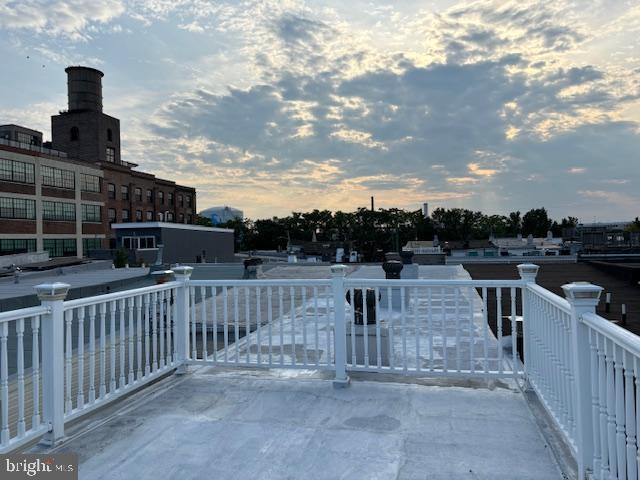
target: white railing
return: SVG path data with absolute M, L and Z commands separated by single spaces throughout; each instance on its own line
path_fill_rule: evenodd
M 42 316 L 49 313 L 49 307 L 35 307 L 0 313 L 0 404 L 1 408 L 0 431 L 0 451 L 13 449 L 38 437 L 46 431 L 46 427 L 41 420 L 40 394 L 42 386 L 40 371 L 40 328 Z

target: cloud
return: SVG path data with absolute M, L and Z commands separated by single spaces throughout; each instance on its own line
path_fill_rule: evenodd
M 122 0 L 69 0 L 52 2 L 47 0 L 0 0 L 0 29 L 30 31 L 47 36 L 61 36 L 76 40 L 86 39 L 90 35 L 88 30 L 91 25 L 105 24 L 122 15 L 126 9 Z

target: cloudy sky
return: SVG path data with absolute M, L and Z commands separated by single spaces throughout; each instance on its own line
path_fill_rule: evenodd
M 367 205 L 372 194 L 380 207 L 460 206 L 497 214 L 545 206 L 554 217 L 574 215 L 585 221 L 623 220 L 640 214 L 640 4 L 637 0 L 467 1 L 450 0 L 381 2 L 354 0 L 297 1 L 130 0 L 0 0 L 0 123 L 18 123 L 50 133 L 50 115 L 66 107 L 66 65 L 83 64 L 104 70 L 104 112 L 122 119 L 123 159 L 141 164 L 140 168 L 197 187 L 199 209 L 225 203 L 242 209 L 253 218 L 321 208 L 348 210 Z

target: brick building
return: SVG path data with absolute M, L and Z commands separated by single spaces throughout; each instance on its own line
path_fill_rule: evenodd
M 15 254 L 47 250 L 51 256 L 83 256 L 88 249 L 101 247 L 106 236 L 106 216 L 101 188 L 103 173 L 99 167 L 70 159 L 64 153 L 42 147 L 42 133 L 14 125 L 2 125 L 0 129 L 0 255 Z
M 116 248 L 115 236 L 110 227 L 112 223 L 135 222 L 169 222 L 194 224 L 196 208 L 196 193 L 194 188 L 178 185 L 173 181 L 157 178 L 152 174 L 134 170 L 137 165 L 122 160 L 120 144 L 120 120 L 102 113 L 102 72 L 88 67 L 68 67 L 68 110 L 52 117 L 52 141 L 43 144 L 41 132 L 14 125 L 0 125 L 0 255 L 48 250 L 51 256 L 85 256 L 90 249 Z

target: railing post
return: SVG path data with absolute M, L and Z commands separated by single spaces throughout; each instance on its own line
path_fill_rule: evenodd
M 48 426 L 48 430 L 40 442 L 51 447 L 60 442 L 64 436 L 64 367 L 64 300 L 70 288 L 69 284 L 56 282 L 51 284 L 42 284 L 35 287 L 39 299 L 42 305 L 49 308 L 49 312 L 41 317 L 41 344 L 42 416 L 43 424 Z
M 586 472 L 593 469 L 593 436 L 591 390 L 591 355 L 588 329 L 582 321 L 582 314 L 587 313 L 594 313 L 603 288 L 586 282 L 576 282 L 561 286 L 571 307 L 571 352 L 572 368 L 576 386 L 574 395 L 576 410 L 576 435 L 578 474 L 580 480 L 586 478 Z
M 188 367 L 187 362 L 190 358 L 189 329 L 190 331 L 189 312 L 189 279 L 194 268 L 187 266 L 177 266 L 172 269 L 174 273 L 176 281 L 180 282 L 180 286 L 177 288 L 176 307 L 176 318 L 174 319 L 175 327 L 175 338 L 176 352 L 177 374 L 184 374 L 188 372 Z
M 531 340 L 531 336 L 530 332 L 532 327 L 531 322 L 533 317 L 530 313 L 529 291 L 527 285 L 531 283 L 535 284 L 537 275 L 539 270 L 539 266 L 534 264 L 519 264 L 517 267 L 519 275 L 525 284 L 522 288 L 522 310 L 523 350 L 523 359 L 526 385 L 529 390 L 530 386 L 528 375 L 528 368 L 532 363 L 531 354 L 532 350 L 529 344 Z M 514 361 L 516 354 L 514 350 Z
M 335 387 L 345 387 L 349 384 L 350 380 L 346 373 L 346 336 L 345 313 L 345 293 L 344 282 L 346 275 L 347 267 L 343 265 L 332 265 L 331 270 L 334 310 L 335 362 L 335 378 L 333 383 Z

